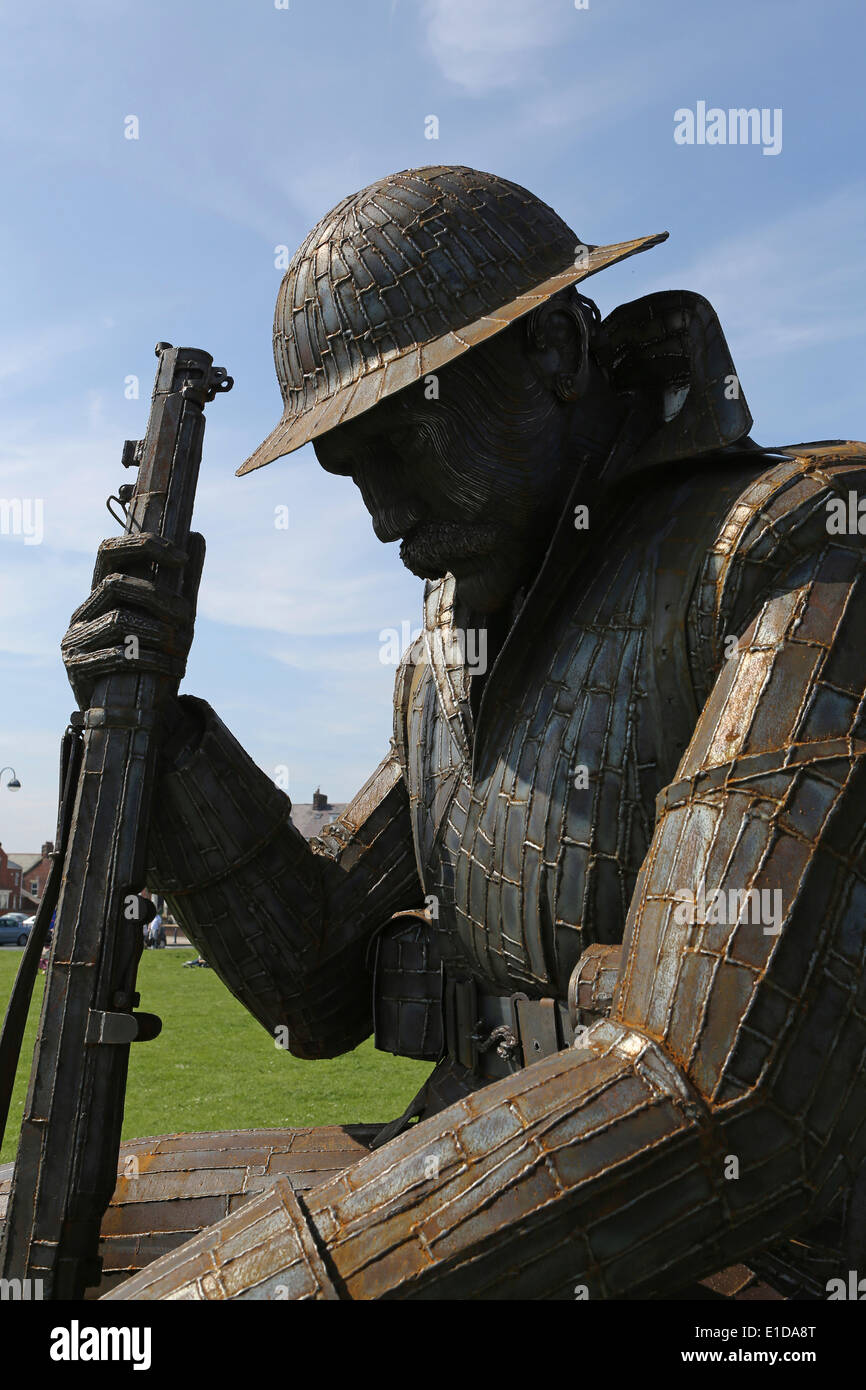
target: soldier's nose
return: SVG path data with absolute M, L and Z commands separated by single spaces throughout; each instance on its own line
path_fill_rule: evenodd
M 351 476 L 353 471 L 352 456 L 352 451 L 327 438 L 313 441 L 314 452 L 320 465 L 324 470 L 336 475 Z

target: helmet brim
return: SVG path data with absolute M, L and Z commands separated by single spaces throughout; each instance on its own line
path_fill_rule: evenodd
M 479 343 L 501 331 L 563 289 L 581 282 L 607 267 L 659 244 L 667 239 L 669 233 L 664 232 L 602 247 L 587 245 L 579 264 L 572 263 L 531 290 L 518 296 L 493 313 L 487 314 L 428 343 L 400 350 L 379 366 L 370 369 L 356 382 L 339 388 L 330 397 L 315 403 L 300 415 L 284 413 L 278 425 L 238 469 L 236 475 L 242 476 L 293 452 L 312 440 L 362 414 L 387 397 L 442 367 Z

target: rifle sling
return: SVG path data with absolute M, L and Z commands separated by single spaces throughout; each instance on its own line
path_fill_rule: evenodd
M 0 1033 L 0 1146 L 4 1138 L 22 1043 L 39 964 L 62 883 L 71 817 L 81 763 L 82 741 L 77 731 L 69 730 L 64 735 L 61 752 L 61 794 L 58 821 L 58 841 L 42 898 L 37 909 L 35 921 L 22 955 Z

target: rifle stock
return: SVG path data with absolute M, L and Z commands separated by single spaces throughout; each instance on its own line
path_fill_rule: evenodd
M 176 667 L 132 648 L 128 669 L 96 678 L 89 710 L 72 721 L 81 728 L 80 764 L 64 860 L 53 943 L 7 1213 L 2 1252 L 2 1277 L 41 1279 L 44 1298 L 76 1299 L 100 1279 L 99 1229 L 116 1182 L 130 1043 L 157 1035 L 161 1023 L 152 1015 L 137 1013 L 136 973 L 143 945 L 140 890 L 144 885 L 146 842 L 154 784 L 157 728 L 161 707 L 180 682 Z M 203 405 L 232 386 L 232 379 L 203 351 L 157 344 L 159 362 L 145 439 L 124 445 L 123 463 L 138 468 L 136 484 L 119 490 L 121 504 L 127 504 L 125 535 L 145 532 L 157 537 L 138 573 L 167 594 L 181 594 L 204 431 Z

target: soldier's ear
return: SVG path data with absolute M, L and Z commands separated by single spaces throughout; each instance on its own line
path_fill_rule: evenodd
M 530 312 L 525 321 L 526 340 L 533 366 L 557 398 L 565 402 L 577 400 L 585 391 L 590 379 L 590 346 L 592 337 L 600 317 L 596 306 L 590 301 L 582 299 L 573 288 L 562 292 Z

